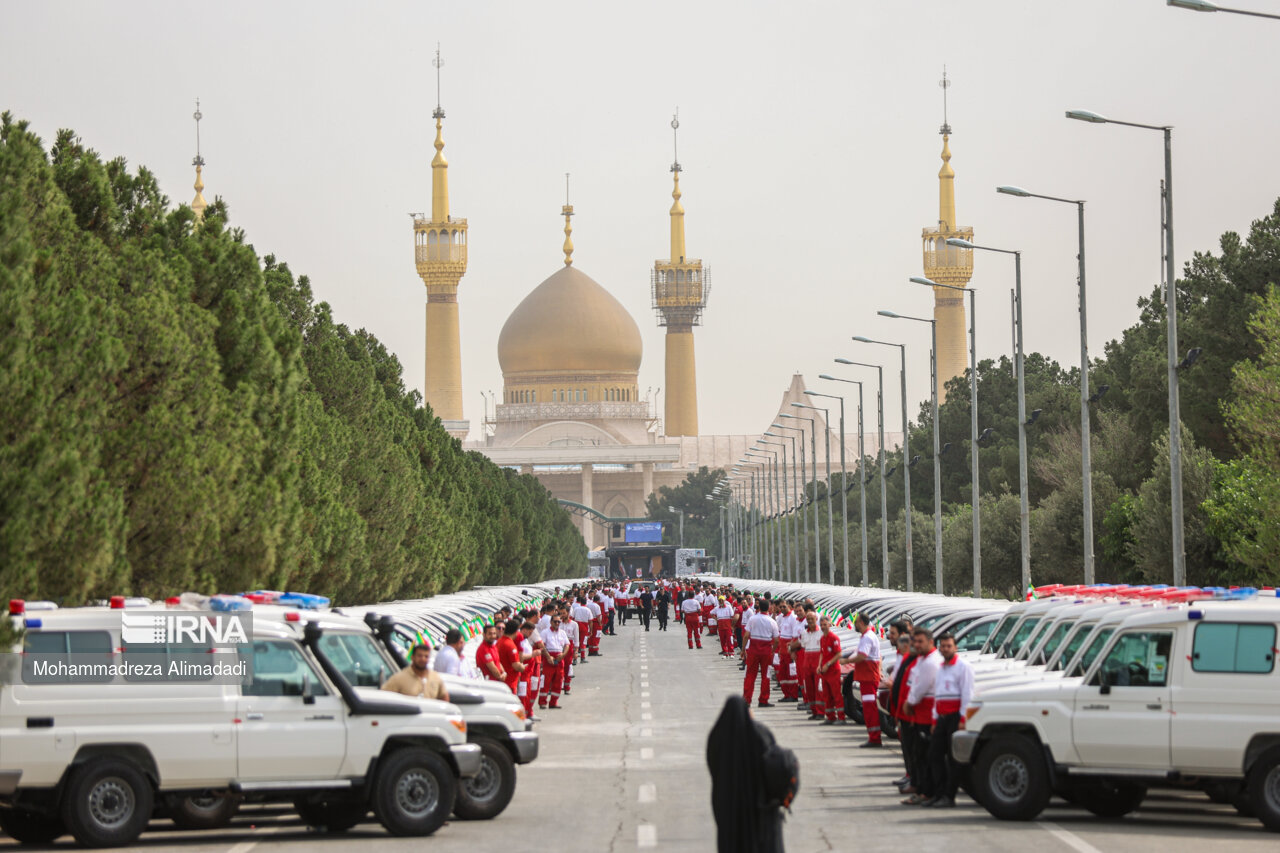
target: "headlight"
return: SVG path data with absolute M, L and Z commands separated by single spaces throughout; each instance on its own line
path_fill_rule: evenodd
M 464 718 L 461 716 L 448 716 L 447 718 L 450 724 L 451 724 L 460 732 L 465 735 L 467 730 L 467 725 Z
M 523 707 L 519 705 L 508 706 L 508 711 L 521 720 L 525 720 L 527 718 Z
M 971 702 L 966 710 L 965 719 L 967 723 L 970 720 L 982 709 L 982 702 Z

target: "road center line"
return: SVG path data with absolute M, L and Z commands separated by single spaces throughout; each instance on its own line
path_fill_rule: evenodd
M 643 760 L 649 760 L 653 758 L 654 754 L 653 748 L 645 747 L 640 750 L 640 758 Z
M 642 728 L 640 732 L 640 737 L 652 737 L 653 733 L 652 728 Z
M 641 848 L 657 847 L 657 840 L 656 827 L 649 824 L 642 824 L 637 827 L 637 846 Z
M 241 842 L 228 849 L 227 853 L 248 853 L 257 846 L 261 839 Z M 272 834 L 278 830 L 274 827 L 267 827 L 258 832 L 258 836 Z
M 638 801 L 641 803 L 651 803 L 656 801 L 656 785 L 652 784 L 644 784 L 639 787 L 639 792 Z
M 1099 849 L 1073 833 L 1049 821 L 1037 821 L 1038 825 L 1064 844 L 1081 853 L 1102 853 Z

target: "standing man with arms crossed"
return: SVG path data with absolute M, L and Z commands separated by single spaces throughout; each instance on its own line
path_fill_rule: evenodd
M 970 664 L 958 656 L 955 638 L 949 631 L 938 636 L 938 651 L 942 658 L 935 684 L 934 721 L 929 753 L 929 774 L 934 796 L 922 804 L 927 807 L 954 807 L 960 783 L 960 767 L 950 755 L 951 736 L 964 727 L 965 716 L 973 695 L 974 677 Z
M 750 704 L 754 690 L 757 673 L 761 675 L 761 686 L 758 707 L 774 707 L 769 701 L 770 691 L 769 668 L 771 664 L 778 635 L 778 626 L 769 613 L 768 605 L 763 605 L 764 609 L 751 617 L 744 627 L 744 640 L 746 644 L 746 674 L 744 678 L 744 699 Z
M 477 648 L 476 657 L 476 664 L 477 668 L 485 679 L 507 683 L 507 674 L 502 665 L 498 646 L 499 626 L 495 624 L 485 624 L 484 628 L 483 641 Z
M 830 617 L 823 615 L 820 622 L 819 660 L 816 677 L 822 708 L 825 712 L 825 724 L 830 725 L 847 723 L 840 684 L 840 668 L 841 646 L 839 638 L 833 631 Z
M 869 620 L 860 612 L 855 619 L 855 630 L 860 636 L 856 652 L 851 659 L 854 664 L 854 679 L 857 683 L 864 714 L 864 721 L 868 734 L 868 739 L 859 748 L 876 748 L 882 746 L 880 721 L 877 705 L 877 693 L 881 677 L 881 651 L 879 638 L 871 628 Z
M 796 667 L 792 655 L 791 644 L 799 637 L 801 627 L 793 616 L 790 603 L 784 600 L 779 603 L 779 614 L 777 620 L 779 631 L 779 640 L 777 646 L 777 669 L 779 684 L 783 697 L 780 701 L 784 703 L 798 703 L 799 682 Z
M 901 802 L 905 805 L 921 805 L 935 795 L 937 781 L 930 773 L 929 758 L 932 731 L 936 681 L 941 665 L 941 656 L 934 646 L 932 631 L 925 628 L 915 628 L 912 632 L 912 646 L 916 661 L 907 677 L 907 695 L 905 711 L 911 722 L 910 731 L 913 739 L 911 777 L 916 793 Z

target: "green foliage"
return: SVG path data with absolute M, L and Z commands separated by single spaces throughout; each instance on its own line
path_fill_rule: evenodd
M 426 595 L 481 583 L 536 581 L 554 574 L 581 574 L 586 548 L 568 517 L 534 478 L 505 470 L 462 448 L 402 382 L 400 364 L 372 334 L 336 323 L 327 304 L 314 302 L 309 282 L 269 255 L 260 259 L 238 231 L 228 229 L 226 204 L 215 200 L 198 228 L 188 207 L 170 208 L 147 169 L 131 173 L 122 159 L 105 163 L 69 131 L 61 131 L 47 154 L 27 126 L 5 114 L 0 121 L 0 538 L 0 594 L 74 602 L 119 592 L 157 596 L 188 589 L 209 592 L 265 587 L 321 590 L 343 601 Z

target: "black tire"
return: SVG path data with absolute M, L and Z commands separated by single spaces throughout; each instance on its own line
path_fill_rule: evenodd
M 154 794 L 150 781 L 134 764 L 118 758 L 101 757 L 92 759 L 73 770 L 63 796 L 61 807 L 62 818 L 68 830 L 82 847 L 115 847 L 128 845 L 135 841 L 146 827 L 154 807 Z
M 425 748 L 404 748 L 388 755 L 379 765 L 373 800 L 373 809 L 386 830 L 395 836 L 424 836 L 432 834 L 446 821 L 454 806 L 458 787 L 457 780 L 449 764 L 437 753 Z
M 1258 759 L 1250 770 L 1246 782 L 1248 800 L 1255 815 L 1269 831 L 1280 832 L 1280 749 L 1273 748 Z
M 1118 818 L 1137 810 L 1145 798 L 1147 791 L 1146 786 L 1103 779 L 1078 782 L 1070 787 L 1074 797 L 1074 802 L 1096 816 L 1107 818 Z
M 184 797 L 172 797 L 167 804 L 167 814 L 178 828 L 190 830 L 217 829 L 227 826 L 239 810 L 240 802 L 237 798 L 225 795 L 209 793 Z
M 0 809 L 0 830 L 21 844 L 49 844 L 67 832 L 61 819 L 42 814 L 11 809 Z
M 368 814 L 370 810 L 367 802 L 355 800 L 312 799 L 298 798 L 293 803 L 295 810 L 303 821 L 317 830 L 332 833 L 344 832 L 361 822 Z
M 1216 804 L 1232 804 L 1242 789 L 1242 784 L 1235 782 L 1214 782 L 1207 785 L 1203 790 L 1207 797 Z
M 488 738 L 478 738 L 473 742 L 482 747 L 481 771 L 477 776 L 460 781 L 453 811 L 458 818 L 468 820 L 484 820 L 491 819 L 502 813 L 513 798 L 517 781 L 516 765 L 510 754 L 500 743 Z
M 842 699 L 847 717 L 854 723 L 860 725 L 865 725 L 859 685 L 852 679 L 852 672 L 844 676 L 842 683 Z
M 1040 814 L 1048 804 L 1051 794 L 1049 771 L 1044 757 L 1038 745 L 1026 737 L 1015 735 L 998 736 L 987 744 L 982 745 L 973 769 L 972 781 L 976 789 L 977 799 L 993 816 L 1003 820 L 1031 820 Z

